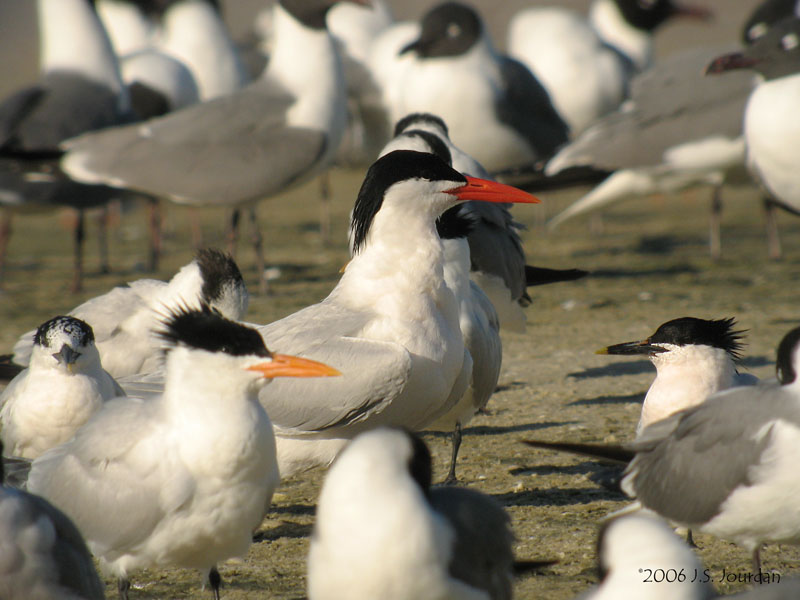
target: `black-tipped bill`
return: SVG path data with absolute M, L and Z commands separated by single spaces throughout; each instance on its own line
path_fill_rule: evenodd
M 287 377 L 317 377 L 340 376 L 341 372 L 321 362 L 289 355 L 273 354 L 271 360 L 247 367 L 247 370 L 259 372 L 264 378 Z
M 651 355 L 668 351 L 665 348 L 651 344 L 649 339 L 618 344 L 597 350 L 595 354 L 622 355 Z
M 470 200 L 501 203 L 540 203 L 540 200 L 534 196 L 515 187 L 488 180 L 473 177 L 469 176 L 465 176 L 467 180 L 466 184 L 453 189 L 448 190 L 445 192 L 456 196 L 461 200 L 467 201 Z
M 63 344 L 59 352 L 51 354 L 58 362 L 68 366 L 70 366 L 75 363 L 78 358 L 82 355 L 67 344 Z

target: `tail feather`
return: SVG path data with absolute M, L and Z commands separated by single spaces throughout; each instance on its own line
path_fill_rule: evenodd
M 552 269 L 525 265 L 526 286 L 535 286 L 568 281 L 573 281 L 587 276 L 590 272 L 580 269 Z

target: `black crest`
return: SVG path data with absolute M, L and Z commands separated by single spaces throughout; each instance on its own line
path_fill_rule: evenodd
M 215 249 L 205 248 L 198 251 L 195 259 L 201 272 L 203 283 L 201 292 L 204 302 L 210 303 L 220 298 L 224 288 L 228 285 L 244 285 L 243 277 L 237 265 L 231 256 Z
M 643 31 L 653 31 L 667 20 L 676 15 L 678 11 L 675 4 L 672 0 L 617 0 L 617 4 L 621 13 L 627 22 L 634 27 Z
M 336 0 L 279 0 L 280 5 L 290 14 L 306 26 L 313 29 L 322 30 L 326 29 L 326 15 L 330 8 L 335 4 Z
M 441 128 L 445 135 L 449 136 L 449 131 L 443 119 L 436 115 L 429 113 L 411 113 L 397 121 L 393 134 L 393 138 L 405 132 L 406 130 L 419 123 L 428 123 Z
M 33 340 L 35 345 L 44 346 L 50 346 L 50 337 L 61 331 L 77 339 L 79 344 L 84 346 L 91 342 L 95 341 L 93 330 L 89 324 L 81 320 L 71 316 L 60 315 L 53 318 L 40 325 L 35 332 Z
M 651 344 L 666 343 L 681 346 L 690 344 L 711 346 L 725 350 L 734 360 L 738 360 L 740 356 L 740 351 L 743 346 L 741 340 L 746 330 L 733 331 L 736 323 L 734 318 L 715 320 L 708 320 L 690 317 L 684 317 L 669 321 L 661 325 L 649 339 Z
M 452 156 L 448 147 L 442 139 L 437 135 L 427 131 L 414 129 L 403 132 L 403 136 L 420 138 L 426 143 L 431 153 L 435 155 L 448 165 L 452 166 Z
M 396 183 L 407 180 L 418 179 L 433 181 L 449 181 L 466 183 L 466 178 L 433 154 L 402 150 L 397 150 L 378 159 L 368 170 L 359 192 L 353 212 L 351 227 L 353 234 L 353 248 L 356 255 L 364 243 L 375 216 L 381 208 L 386 191 Z
M 777 378 L 782 385 L 786 385 L 795 381 L 797 377 L 793 363 L 793 355 L 797 352 L 800 341 L 800 326 L 793 329 L 784 336 L 778 347 L 777 353 L 776 368 Z
M 165 328 L 155 333 L 172 345 L 182 345 L 211 352 L 220 352 L 235 356 L 253 355 L 267 357 L 272 356 L 266 347 L 262 337 L 256 330 L 225 318 L 204 303 L 200 309 L 191 309 L 184 307 L 169 313 L 163 323 Z
M 467 5 L 456 2 L 447 2 L 437 6 L 429 11 L 422 19 L 420 38 L 403 48 L 400 53 L 414 51 L 420 56 L 426 58 L 456 56 L 466 53 L 476 42 L 480 38 L 482 31 L 482 23 L 476 11 Z

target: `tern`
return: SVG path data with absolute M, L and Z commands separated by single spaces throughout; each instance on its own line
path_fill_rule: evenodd
M 397 105 L 391 107 L 391 114 L 395 120 L 413 112 L 430 112 L 443 118 L 449 125 L 452 142 L 492 172 L 547 158 L 561 145 L 567 141 L 567 127 L 552 105 L 546 91 L 525 66 L 495 50 L 481 18 L 473 8 L 457 2 L 446 2 L 431 9 L 422 19 L 419 37 L 400 50 L 414 58 L 402 70 L 402 79 L 397 82 Z
M 249 295 L 239 268 L 231 257 L 215 249 L 200 249 L 194 260 L 183 267 L 169 282 L 147 279 L 134 281 L 87 301 L 70 311 L 70 315 L 86 321 L 93 328 L 97 347 L 106 369 L 116 378 L 155 371 L 162 362 L 162 340 L 152 333 L 165 313 L 183 306 L 195 308 L 207 304 L 224 316 L 233 320 L 241 320 L 247 310 Z M 22 335 L 14 348 L 14 363 L 27 366 L 33 331 Z
M 0 437 L 11 455 L 33 459 L 49 449 L 66 441 L 108 400 L 125 394 L 110 374 L 103 368 L 91 326 L 79 319 L 67 316 L 57 316 L 40 325 L 34 335 L 29 367 L 14 378 L 0 395 L 0 423 L 2 427 Z
M 542 6 L 525 8 L 513 16 L 508 28 L 507 47 L 510 55 L 527 66 L 547 90 L 558 112 L 568 124 L 574 138 L 598 118 L 616 109 L 628 95 L 631 76 L 651 66 L 653 53 L 652 37 L 657 28 L 671 19 L 682 16 L 708 19 L 709 12 L 695 7 L 682 6 L 670 0 L 639 2 L 635 0 L 595 0 L 591 5 L 588 19 L 574 11 L 560 6 Z
M 800 457 L 800 393 L 797 374 L 800 367 L 800 328 L 795 328 L 786 334 L 778 346 L 776 367 L 777 381 L 723 391 L 712 396 L 699 405 L 679 412 L 646 428 L 631 446 L 636 455 L 627 468 L 621 487 L 628 495 L 637 499 L 637 504 L 672 521 L 735 543 L 752 553 L 753 573 L 761 573 L 759 550 L 765 542 L 800 544 L 800 522 L 796 509 L 796 497 L 799 490 L 796 474 L 796 466 Z
M 469 489 L 449 487 L 431 488 L 431 455 L 421 438 L 400 429 L 380 428 L 357 436 L 332 465 L 322 485 L 308 559 L 308 592 L 310 600 L 323 600 L 346 597 L 351 599 L 420 600 L 444 598 L 496 600 L 511 598 L 513 555 L 509 518 L 498 503 L 486 495 Z
M 49 599 L 82 600 L 105 600 L 105 587 L 98 576 L 91 555 L 79 531 L 66 515 L 41 497 L 4 485 L 4 465 L 0 464 L 0 555 L 3 559 L 0 563 L 0 596 L 5 600 Z M 4 449 L 0 443 L 0 455 Z
M 146 401 L 125 397 L 108 402 L 70 441 L 45 453 L 33 462 L 28 480 L 28 490 L 41 495 L 65 512 L 78 526 L 103 568 L 118 577 L 120 596 L 127 599 L 130 573 L 141 568 L 169 565 L 207 570 L 215 598 L 219 598 L 220 576 L 215 566 L 219 561 L 246 553 L 252 539 L 252 531 L 261 521 L 280 478 L 275 457 L 275 442 L 269 418 L 257 399 L 258 389 L 274 377 L 310 377 L 338 375 L 337 371 L 317 362 L 270 353 L 257 331 L 224 318 L 205 306 L 200 309 L 182 309 L 170 314 L 159 333 L 169 345 L 166 361 L 166 382 L 163 394 Z
M 743 331 L 734 330 L 736 323 L 733 318 L 710 320 L 688 317 L 671 320 L 659 326 L 655 332 L 646 339 L 609 346 L 597 351 L 598 354 L 627 355 L 646 355 L 656 368 L 657 374 L 645 397 L 639 422 L 637 426 L 637 435 L 649 425 L 679 411 L 699 404 L 712 394 L 733 387 L 756 384 L 758 380 L 754 375 L 737 372 L 736 363 L 741 359 L 742 337 Z
M 769 196 L 769 235 L 770 255 L 775 258 L 781 255 L 779 238 L 773 208 L 778 206 L 794 214 L 800 214 L 800 180 L 791 157 L 800 139 L 800 119 L 795 108 L 800 91 L 800 19 L 793 16 L 772 25 L 769 30 L 740 52 L 717 57 L 708 67 L 707 73 L 716 74 L 736 69 L 754 70 L 760 75 L 761 81 L 750 94 L 744 114 L 744 134 L 747 151 L 747 166 Z

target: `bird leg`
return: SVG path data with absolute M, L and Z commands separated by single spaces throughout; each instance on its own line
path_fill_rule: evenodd
M 208 580 L 211 588 L 214 595 L 215 600 L 220 600 L 220 588 L 222 580 L 220 575 L 215 564 L 210 570 L 208 576 Z
M 118 592 L 120 600 L 128 600 L 128 593 L 130 589 L 131 585 L 129 580 L 125 577 L 121 577 L 117 579 Z
M 235 260 L 236 254 L 236 249 L 238 244 L 239 224 L 241 214 L 239 209 L 235 208 L 232 212 L 227 233 L 227 251 Z
M 249 208 L 249 213 L 251 224 L 251 238 L 254 250 L 256 263 L 256 271 L 258 276 L 259 286 L 259 291 L 263 296 L 268 292 L 267 285 L 267 280 L 265 276 L 265 272 L 266 266 L 263 251 L 263 238 L 258 223 L 255 204 Z
M 157 271 L 161 251 L 162 233 L 161 205 L 157 197 L 148 197 L 148 223 L 150 235 L 150 244 L 148 262 L 148 271 L 153 272 Z
M 8 245 L 10 240 L 12 228 L 11 226 L 13 216 L 12 211 L 8 208 L 4 208 L 2 211 L 2 217 L 0 221 L 0 287 L 2 287 L 6 262 Z
M 319 176 L 321 204 L 320 221 L 320 232 L 322 244 L 326 246 L 330 244 L 331 236 L 331 228 L 330 185 L 330 176 L 327 170 Z
M 761 572 L 761 568 L 760 551 L 761 546 L 757 546 L 753 551 L 752 557 L 753 575 L 757 574 Z
M 769 259 L 778 260 L 782 258 L 782 251 L 777 222 L 777 205 L 771 198 L 765 197 L 763 201 L 766 223 L 768 249 Z
M 687 530 L 686 539 L 687 544 L 692 548 L 699 548 L 699 547 L 695 542 L 693 538 L 692 531 L 689 527 Z
M 721 258 L 721 218 L 722 210 L 721 189 L 721 185 L 715 185 L 712 192 L 711 211 L 709 221 L 709 249 L 711 258 L 716 261 Z
M 100 260 L 99 270 L 101 274 L 107 274 L 111 272 L 109 258 L 108 235 L 108 227 L 110 216 L 108 205 L 104 205 L 99 210 L 96 217 L 98 236 L 98 248 Z
M 462 439 L 461 422 L 457 422 L 453 431 L 451 439 L 452 439 L 452 452 L 450 468 L 448 474 L 443 483 L 446 485 L 452 485 L 457 483 L 456 470 L 456 465 L 457 457 Z
M 78 209 L 74 232 L 74 273 L 70 291 L 74 293 L 80 292 L 82 288 L 82 280 L 83 270 L 82 266 L 83 260 L 83 244 L 85 237 L 85 215 L 83 209 Z

